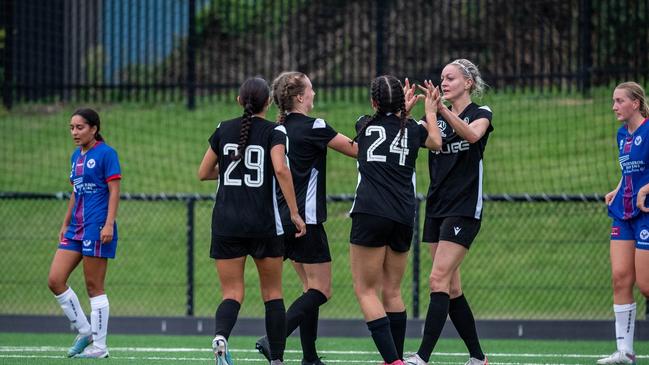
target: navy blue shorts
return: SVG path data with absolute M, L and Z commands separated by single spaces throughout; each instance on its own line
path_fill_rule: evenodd
M 610 239 L 613 240 L 631 240 L 636 242 L 635 247 L 638 249 L 649 250 L 649 214 L 641 214 L 629 220 L 624 220 L 613 218 Z
M 57 247 L 60 249 L 69 250 L 81 253 L 84 256 L 115 259 L 117 244 L 117 239 L 115 238 L 109 243 L 104 244 L 99 240 L 77 240 L 69 239 L 64 237 Z

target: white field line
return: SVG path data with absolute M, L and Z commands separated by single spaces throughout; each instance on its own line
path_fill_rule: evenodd
M 134 357 L 110 356 L 111 359 L 133 361 L 172 361 L 176 362 L 180 361 L 191 362 L 214 362 L 214 358 L 189 358 L 167 357 Z M 27 359 L 61 359 L 63 356 L 31 355 L 4 355 L 0 354 L 0 358 Z M 577 364 L 549 363 L 521 362 L 490 362 L 490 364 L 497 365 L 579 365 Z M 369 362 L 374 363 L 379 360 L 375 359 L 371 360 L 338 360 L 326 359 L 327 363 L 356 364 L 367 364 Z M 267 360 L 259 358 L 236 358 L 237 362 L 241 361 L 247 363 L 252 362 L 267 363 Z M 456 365 L 458 362 L 445 362 L 435 361 L 435 364 L 444 365 Z M 301 359 L 285 359 L 284 363 L 300 363 Z
M 545 357 L 558 358 L 582 358 L 587 359 L 607 356 L 610 354 L 565 354 L 543 353 L 487 353 L 489 359 L 498 358 L 541 358 Z M 204 348 L 189 348 L 181 347 L 177 348 L 141 347 L 110 347 L 109 349 L 112 353 L 121 352 L 155 353 L 202 352 L 211 353 L 212 349 L 208 347 Z M 40 346 L 0 346 L 0 353 L 5 352 L 66 352 L 68 347 Z M 322 354 L 341 355 L 376 355 L 377 353 L 373 351 L 333 351 L 319 350 L 318 352 Z M 467 353 L 451 353 L 435 352 L 430 356 L 435 357 L 466 357 Z M 235 349 L 231 349 L 233 353 L 257 353 L 257 350 L 247 349 Z M 301 354 L 301 350 L 286 350 L 285 353 L 292 354 Z M 648 359 L 649 355 L 636 355 L 640 359 Z

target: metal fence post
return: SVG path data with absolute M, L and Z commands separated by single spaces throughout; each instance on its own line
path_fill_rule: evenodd
M 5 31 L 3 49 L 1 50 L 2 58 L 3 77 L 2 88 L 2 101 L 5 108 L 10 109 L 13 104 L 13 71 L 14 25 L 14 0 L 5 0 L 0 7 L 0 27 Z
M 187 227 L 186 225 L 187 233 L 187 272 L 186 313 L 187 316 L 194 316 L 194 229 L 195 221 L 194 217 L 195 205 L 195 198 L 189 198 L 187 201 Z
M 377 9 L 375 23 L 376 45 L 376 58 L 375 62 L 376 74 L 375 76 L 379 76 L 385 73 L 385 60 L 387 56 L 386 52 L 387 48 L 385 40 L 386 29 L 386 22 L 388 1 L 384 0 L 378 0 L 376 3 Z
M 578 82 L 579 92 L 580 90 L 585 97 L 589 94 L 591 86 L 592 70 L 593 61 L 592 60 L 592 46 L 591 42 L 592 34 L 592 0 L 579 0 L 579 25 L 578 48 L 579 52 L 578 61 Z
M 412 243 L 412 266 L 413 284 L 412 293 L 413 297 L 412 310 L 412 315 L 415 319 L 419 318 L 419 299 L 420 277 L 420 246 L 419 235 L 420 215 L 419 213 L 421 202 L 418 196 L 416 202 L 416 207 Z
M 189 13 L 188 30 L 187 53 L 186 76 L 187 108 L 191 110 L 195 109 L 196 102 L 195 97 L 196 99 L 196 0 L 189 0 Z

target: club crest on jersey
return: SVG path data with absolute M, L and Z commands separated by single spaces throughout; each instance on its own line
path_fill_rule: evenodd
M 447 126 L 446 122 L 444 120 L 438 119 L 437 121 L 438 129 L 439 127 L 441 137 L 447 137 L 446 133 L 444 132 Z
M 96 163 L 97 162 L 93 159 L 89 159 L 87 163 L 86 164 L 87 167 L 91 169 L 95 167 Z
M 645 240 L 649 238 L 649 231 L 646 229 L 642 229 L 640 233 L 640 238 L 643 240 Z
M 641 136 L 637 136 L 634 141 L 634 143 L 637 147 L 638 146 L 642 143 L 642 138 Z

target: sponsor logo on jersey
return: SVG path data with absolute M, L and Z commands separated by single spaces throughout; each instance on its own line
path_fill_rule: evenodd
M 622 150 L 624 146 L 624 141 L 622 138 L 619 143 L 619 149 Z
M 92 241 L 90 240 L 84 240 L 83 242 L 83 246 L 88 247 L 92 244 Z
M 454 231 L 456 237 L 457 236 L 461 230 L 463 228 L 455 226 L 453 227 Z
M 469 124 L 469 117 L 465 117 L 464 120 L 465 123 L 468 124 Z
M 452 143 L 443 146 L 441 151 L 431 151 L 432 153 L 437 154 L 453 154 L 458 153 L 462 151 L 466 151 L 470 149 L 470 144 L 465 140 L 464 140 Z
M 647 240 L 649 237 L 649 231 L 646 229 L 642 229 L 640 233 L 640 238 L 643 240 Z
M 95 167 L 96 163 L 97 162 L 93 159 L 89 159 L 86 165 L 87 167 L 91 169 Z
M 638 146 L 642 143 L 642 138 L 641 136 L 637 136 L 634 141 L 634 143 L 637 147 Z

